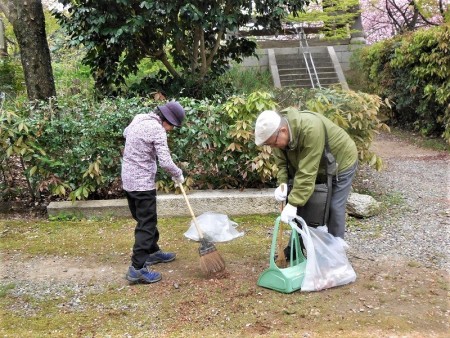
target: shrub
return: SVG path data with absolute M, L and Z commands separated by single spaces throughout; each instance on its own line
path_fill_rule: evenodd
M 441 135 L 450 143 L 448 124 L 450 117 L 450 25 L 443 25 L 435 28 L 419 30 L 415 32 L 390 39 L 365 48 L 358 54 L 360 58 L 359 63 L 361 69 L 360 73 L 366 76 L 365 81 L 372 91 L 383 98 L 387 98 L 394 103 L 391 118 L 391 122 L 406 128 L 420 131 L 424 135 Z
M 379 96 L 355 91 L 330 88 L 323 88 L 321 89 L 304 89 L 284 90 L 277 93 L 277 101 L 281 101 L 280 108 L 285 108 L 289 106 L 295 106 L 302 110 L 308 110 L 320 113 L 324 115 L 346 131 L 355 142 L 358 150 L 360 163 L 367 163 L 378 170 L 382 168 L 382 159 L 369 150 L 371 144 L 376 134 L 383 130 L 389 131 L 389 127 L 381 121 L 380 114 L 380 109 L 390 103 L 383 102 Z
M 219 99 L 209 100 L 180 99 L 182 103 L 186 108 L 187 115 L 185 124 L 170 137 L 171 147 L 175 161 L 182 164 L 184 170 L 188 173 L 189 177 L 187 184 L 192 187 L 198 189 L 221 188 L 242 188 L 261 187 L 272 180 L 275 167 L 269 160 L 271 150 L 268 146 L 262 151 L 253 143 L 253 125 L 257 115 L 262 110 L 275 108 L 275 103 L 271 95 L 264 92 L 255 92 L 247 96 L 233 96 L 223 103 Z M 158 182 L 158 187 L 167 191 L 172 188 L 169 180 L 161 173 L 165 179 Z
M 370 151 L 370 146 L 374 139 L 375 134 L 382 130 L 389 131 L 389 127 L 380 120 L 379 115 L 380 107 L 384 105 L 380 97 L 378 96 L 360 92 L 335 90 L 336 89 L 326 89 L 318 91 L 314 91 L 315 96 L 306 102 L 306 106 L 310 110 L 318 112 L 324 115 L 347 132 L 355 142 L 358 150 L 359 159 L 361 163 L 367 163 L 379 170 L 382 168 L 382 159 L 374 153 Z
M 13 59 L 9 57 L 0 58 L 0 92 L 4 92 L 7 96 L 15 97 L 19 92 L 23 92 L 25 88 L 24 83 L 23 72 L 19 61 Z
M 63 100 L 59 100 L 57 105 L 51 102 L 38 105 L 17 107 L 21 114 L 8 111 L 2 112 L 2 116 L 0 132 L 2 148 L 6 150 L 1 164 L 3 170 L 8 169 L 7 157 L 17 156 L 22 164 L 22 174 L 28 183 L 29 195 L 33 198 L 39 197 L 42 192 L 47 192 L 52 195 L 69 196 L 72 200 L 93 197 L 111 186 L 119 177 L 121 151 L 123 143 L 122 136 L 123 127 L 136 114 L 142 111 L 145 106 L 139 99 L 129 100 L 118 99 L 113 101 L 107 99 L 100 102 L 95 102 L 76 96 L 72 96 Z
M 48 195 L 64 197 L 69 199 L 104 198 L 121 196 L 120 175 L 121 154 L 124 144 L 122 132 L 135 115 L 153 109 L 160 102 L 144 98 L 91 100 L 73 96 L 36 106 L 17 105 L 14 112 L 11 108 L 1 112 L 0 127 L 0 145 L 3 150 L 0 165 L 3 175 L 3 200 L 22 194 L 8 178 L 17 165 L 32 199 L 38 199 Z M 169 134 L 169 144 L 175 162 L 181 166 L 187 179 L 186 183 L 189 188 L 199 189 L 252 188 L 274 186 L 277 169 L 271 158 L 271 148 L 267 146 L 257 147 L 253 139 L 253 128 L 256 116 L 265 109 L 281 109 L 285 103 L 304 102 L 301 107 L 322 113 L 347 130 L 357 143 L 361 161 L 380 167 L 379 160 L 367 151 L 374 133 L 385 126 L 376 118 L 381 101 L 378 97 L 355 92 L 330 89 L 286 92 L 290 100 L 285 99 L 279 107 L 273 94 L 258 91 L 248 95 L 233 96 L 225 101 L 219 97 L 200 100 L 189 98 L 179 98 L 186 110 L 186 123 Z M 171 179 L 164 171 L 158 170 L 157 189 L 169 192 L 174 189 Z

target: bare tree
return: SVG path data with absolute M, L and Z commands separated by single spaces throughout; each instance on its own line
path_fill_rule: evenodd
M 0 11 L 4 13 L 9 22 L 11 23 L 20 48 L 21 61 L 24 72 L 28 98 L 31 100 L 44 100 L 57 95 L 56 92 L 53 75 L 50 53 L 46 37 L 45 24 L 45 19 L 41 0 L 0 0 Z

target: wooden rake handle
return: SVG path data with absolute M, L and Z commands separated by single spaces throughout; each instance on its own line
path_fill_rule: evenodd
M 187 205 L 190 212 L 195 226 L 197 231 L 200 238 L 201 241 L 203 238 L 204 237 L 199 225 L 198 226 L 197 220 L 191 206 L 186 194 L 186 193 L 182 184 L 179 184 L 180 190 L 181 190 L 184 197 Z
M 280 267 L 286 267 L 286 258 L 284 252 L 282 235 L 283 233 L 283 228 L 282 226 L 283 222 L 280 222 L 279 226 L 277 239 L 278 249 L 278 255 L 276 264 Z M 283 200 L 280 204 L 280 214 L 283 210 L 284 206 L 284 204 Z M 281 187 L 282 192 L 284 187 L 282 184 Z

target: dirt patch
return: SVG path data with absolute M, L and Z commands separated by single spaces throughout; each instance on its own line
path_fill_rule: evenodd
M 412 265 L 408 261 L 392 257 L 374 260 L 349 257 L 357 274 L 357 281 L 348 285 L 314 293 L 297 292 L 287 295 L 256 286 L 259 275 L 267 266 L 267 262 L 248 262 L 245 257 L 238 261 L 227 259 L 227 253 L 222 253 L 227 261 L 227 279 L 208 279 L 201 275 L 197 261 L 189 261 L 182 257 L 168 264 L 160 264 L 155 268 L 163 274 L 163 281 L 150 286 L 131 286 L 123 279 L 126 264 L 104 265 L 99 269 L 94 261 L 76 260 L 59 257 L 26 257 L 16 254 L 3 257 L 7 273 L 17 273 L 17 283 L 37 284 L 51 282 L 53 290 L 60 284 L 67 288 L 71 285 L 76 285 L 75 296 L 62 305 L 68 311 L 81 311 L 89 286 L 106 287 L 111 284 L 121 292 L 123 300 L 130 299 L 137 294 L 151 294 L 151 298 L 171 303 L 171 311 L 177 314 L 177 324 L 171 324 L 171 331 L 178 332 L 191 323 L 194 318 L 202 318 L 201 323 L 207 327 L 215 325 L 220 314 L 226 314 L 227 318 L 248 317 L 247 323 L 240 324 L 239 335 L 246 337 L 264 336 L 303 337 L 447 337 L 449 316 L 448 303 L 448 275 L 443 271 Z M 25 269 L 33 273 L 28 273 L 24 281 L 19 273 Z M 286 333 L 286 328 L 300 331 L 301 335 Z M 223 334 L 231 336 L 237 336 L 237 332 L 224 330 Z M 6 277 L 2 271 L 2 281 Z
M 436 156 L 439 157 L 445 156 L 445 153 L 428 149 L 422 148 L 399 138 L 394 135 L 390 134 L 383 134 L 385 133 L 379 135 L 371 145 L 371 150 L 384 159 L 401 158 L 432 158 Z
M 2 263 L 0 271 L 0 280 L 4 280 L 13 275 L 18 276 L 14 279 L 21 280 L 20 271 L 32 271 L 32 273 L 26 275 L 26 280 L 33 283 L 37 283 L 45 281 L 62 282 L 69 282 L 88 283 L 91 281 L 101 281 L 105 275 L 112 276 L 113 281 L 119 273 L 123 274 L 123 267 L 102 264 L 100 268 L 97 262 L 81 258 L 49 257 L 24 255 L 17 253 L 15 254 L 4 254 L 2 257 Z

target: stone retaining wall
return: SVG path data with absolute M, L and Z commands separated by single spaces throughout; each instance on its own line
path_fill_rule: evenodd
M 273 195 L 274 189 L 246 189 L 242 191 L 236 190 L 219 190 L 197 191 L 188 192 L 188 199 L 196 216 L 208 211 L 225 214 L 231 216 L 239 215 L 262 214 L 267 214 L 279 212 L 279 204 L 274 200 Z M 77 201 L 73 203 L 69 201 L 59 202 L 52 202 L 48 205 L 47 210 L 49 216 L 67 216 L 74 215 L 78 217 L 90 218 L 101 217 L 131 217 L 128 207 L 126 199 L 115 199 L 112 200 Z M 181 216 L 190 216 L 189 210 L 182 194 L 159 194 L 157 197 L 157 208 L 158 216 L 162 217 Z

